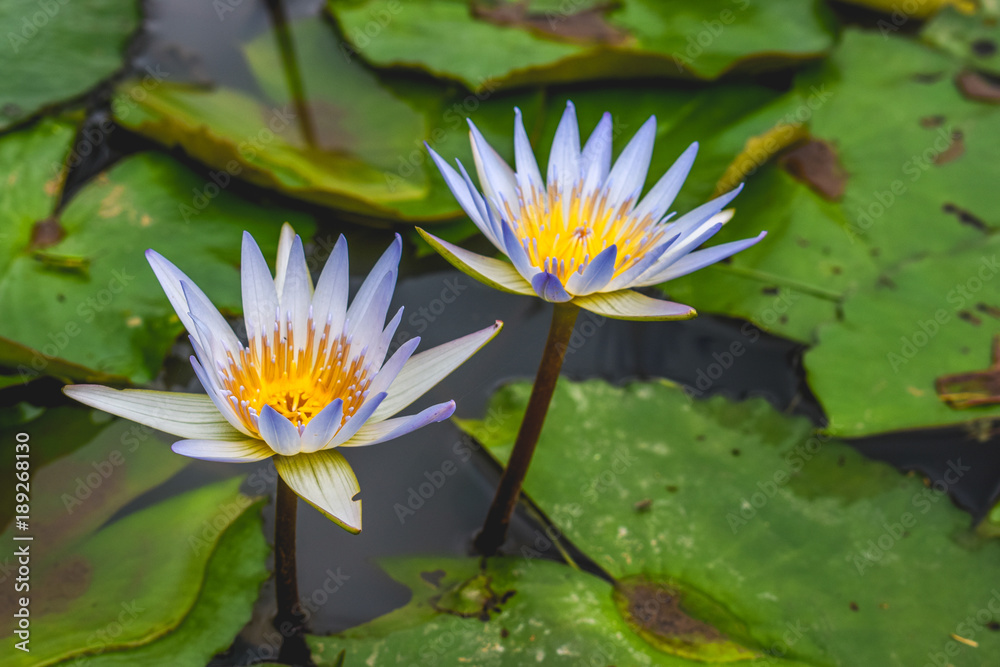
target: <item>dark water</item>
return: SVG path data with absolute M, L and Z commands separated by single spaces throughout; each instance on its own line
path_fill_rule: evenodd
M 407 554 L 465 555 L 489 504 L 498 474 L 497 466 L 448 422 L 428 427 L 397 441 L 345 452 L 360 479 L 366 527 L 361 535 L 351 536 L 302 503 L 299 515 L 299 588 L 304 600 L 314 596 L 318 609 L 310 621 L 315 632 L 334 632 L 363 622 L 407 603 L 408 591 L 385 576 L 375 562 L 382 557 Z M 599 319 L 584 312 L 577 326 L 578 343 L 567 357 L 564 374 L 575 379 L 602 378 L 615 382 L 660 377 L 736 398 L 763 396 L 779 410 L 824 423 L 822 410 L 805 385 L 800 365 L 802 346 L 764 334 L 707 387 L 698 381 L 719 361 L 712 355 L 743 339 L 742 322 L 707 316 L 681 323 L 634 323 Z M 533 376 L 550 318 L 550 307 L 539 300 L 500 293 L 450 269 L 437 257 L 405 258 L 395 302 L 408 308 L 400 331 L 422 336 L 422 350 L 502 320 L 507 324 L 500 336 L 413 407 L 455 398 L 459 417 L 480 418 L 493 391 L 504 382 Z M 131 49 L 134 68 L 159 67 L 176 74 L 171 79 L 204 83 L 212 80 L 252 90 L 254 85 L 237 45 L 271 28 L 263 0 L 230 0 L 221 19 L 213 3 L 196 0 L 146 2 L 146 23 Z M 947 461 L 959 458 L 973 470 L 949 488 L 956 502 L 980 518 L 1000 492 L 1000 441 L 993 435 L 982 441 L 958 428 L 888 435 L 856 442 L 858 448 L 871 457 L 923 473 L 935 482 L 947 469 Z M 331 212 L 238 184 L 231 189 L 249 198 L 274 200 L 315 214 L 324 239 L 345 231 L 351 244 L 353 270 L 358 281 L 391 239 L 391 232 L 343 225 Z M 257 472 L 273 481 L 272 464 L 242 465 L 195 462 L 172 480 L 124 507 L 119 516 L 214 479 Z M 90 159 L 70 176 L 67 193 L 122 155 L 151 146 L 144 140 L 118 128 Z M 255 650 L 274 610 L 266 589 L 253 620 L 229 654 L 217 658 L 216 664 L 246 664 L 259 657 L 274 657 Z M 181 343 L 158 383 L 165 387 L 198 390 L 186 361 L 187 353 Z M 396 505 L 405 506 L 422 483 L 442 479 L 441 470 L 449 461 L 457 467 L 412 514 L 398 515 Z M 529 543 L 541 526 L 522 511 L 513 528 L 512 543 Z M 43 404 L 61 402 L 56 384 L 44 382 L 35 384 L 24 398 Z M 287 2 L 290 17 L 313 15 L 321 10 L 321 0 Z M 97 123 L 108 112 L 97 99 L 90 120 Z M 175 155 L 196 170 L 209 171 L 176 151 Z M 0 394 L 3 403 L 14 399 L 9 390 Z

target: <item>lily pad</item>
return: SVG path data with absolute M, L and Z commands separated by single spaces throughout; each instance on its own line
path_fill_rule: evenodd
M 739 66 L 758 69 L 785 65 L 792 61 L 819 56 L 833 44 L 832 25 L 821 3 L 792 1 L 761 3 L 721 0 L 663 3 L 652 0 L 623 0 L 617 3 L 546 0 L 485 2 L 465 0 L 417 0 L 387 3 L 380 0 L 330 0 L 327 7 L 341 25 L 349 56 L 359 56 L 375 66 L 418 68 L 440 77 L 456 79 L 475 92 L 490 87 L 644 76 L 715 78 Z
M 685 665 L 730 663 L 734 656 L 746 661 L 755 655 L 723 641 L 711 645 L 717 656 L 696 661 L 663 652 L 645 641 L 620 611 L 612 583 L 556 562 L 526 558 L 469 559 L 447 558 L 399 558 L 380 562 L 392 577 L 412 590 L 413 595 L 406 607 L 332 637 L 309 637 L 315 661 L 322 667 L 335 665 L 341 651 L 347 652 L 343 664 L 411 665 L 415 664 L 438 665 L 470 663 L 497 667 L 533 664 L 581 665 Z
M 815 431 L 806 419 L 780 416 L 761 398 L 735 404 L 719 396 L 703 401 L 689 399 L 679 387 L 665 383 L 637 383 L 621 388 L 593 381 L 559 384 L 524 488 L 574 544 L 618 580 L 638 575 L 678 581 L 710 597 L 745 625 L 747 634 L 772 662 L 781 656 L 814 665 L 877 665 L 909 667 L 939 660 L 961 667 L 987 667 L 1000 650 L 1000 632 L 990 629 L 1000 614 L 995 584 L 1000 543 L 975 537 L 969 516 L 950 504 L 943 483 L 930 487 Z M 509 454 L 511 425 L 519 421 L 531 387 L 522 383 L 500 390 L 491 407 L 502 426 L 462 422 L 502 460 Z M 955 458 L 947 479 L 958 481 L 969 466 Z M 955 635 L 978 644 L 977 648 L 954 639 Z
M 30 481 L 31 515 L 30 534 L 46 547 L 33 561 L 39 565 L 49 559 L 57 559 L 61 552 L 92 533 L 135 497 L 165 481 L 186 466 L 190 461 L 177 455 L 147 427 L 118 419 L 110 420 L 106 414 L 84 409 L 60 407 L 51 409 L 29 427 L 3 431 L 4 442 L 11 443 L 9 457 L 13 461 L 15 434 L 22 431 L 28 432 L 33 474 Z M 0 538 L 6 545 L 17 532 L 9 525 Z M 5 520 L 11 519 L 4 507 Z
M 241 480 L 231 479 L 198 489 L 127 516 L 111 524 L 47 564 L 38 564 L 32 571 L 30 596 L 31 632 L 31 653 L 10 652 L 5 662 L 12 667 L 47 665 L 76 656 L 145 644 L 175 629 L 194 606 L 205 577 L 206 565 L 223 533 L 253 502 L 236 491 Z M 12 588 L 0 599 L 5 619 L 0 629 L 5 642 L 14 643 L 15 611 L 20 608 Z M 27 543 L 32 552 L 41 555 L 43 542 Z
M 925 25 L 920 34 L 924 41 L 958 57 L 972 67 L 995 75 L 1000 73 L 1000 29 L 997 25 L 996 17 L 990 17 L 983 14 L 972 14 L 958 11 L 952 7 L 941 12 Z
M 266 564 L 268 546 L 262 534 L 260 503 L 249 507 L 225 530 L 208 563 L 203 586 L 193 607 L 177 627 L 161 638 L 136 648 L 78 657 L 66 663 L 78 667 L 133 667 L 137 665 L 203 665 L 232 644 L 234 638 L 251 618 L 252 610 L 261 585 L 268 575 Z
M 936 380 L 943 376 L 986 369 L 991 363 L 992 342 L 1000 327 L 1000 237 L 993 237 L 983 244 L 946 255 L 928 257 L 886 274 L 879 283 L 860 291 L 843 305 L 843 321 L 820 329 L 818 344 L 807 352 L 804 359 L 809 381 L 830 419 L 829 431 L 841 436 L 857 436 L 897 429 L 937 426 L 1000 416 L 1000 405 L 960 409 L 946 405 L 936 390 Z
M 151 247 L 176 262 L 224 311 L 239 313 L 239 234 L 248 229 L 263 245 L 264 253 L 274 252 L 281 223 L 288 220 L 306 237 L 314 230 L 309 217 L 283 209 L 253 204 L 199 177 L 162 154 L 142 153 L 126 158 L 88 184 L 60 211 L 56 204 L 61 187 L 61 168 L 74 130 L 63 122 L 47 121 L 32 128 L 0 138 L 0 173 L 8 184 L 0 203 L 5 213 L 7 239 L 0 254 L 0 307 L 7 314 L 0 323 L 0 336 L 17 344 L 0 344 L 0 364 L 10 367 L 23 381 L 48 373 L 67 379 L 90 380 L 97 376 L 121 376 L 139 384 L 155 377 L 170 346 L 182 328 L 144 258 L 144 251 Z M 25 348 L 33 348 L 29 360 Z
M 84 3 L 62 1 L 10 0 L 0 5 L 0 28 L 5 44 L 5 74 L 0 85 L 0 130 L 23 120 L 44 108 L 80 95 L 111 75 L 122 66 L 124 51 L 139 22 L 139 3 L 134 0 L 96 0 Z

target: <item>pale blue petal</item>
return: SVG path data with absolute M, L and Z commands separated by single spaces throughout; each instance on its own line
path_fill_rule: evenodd
M 536 294 L 547 301 L 558 303 L 569 301 L 573 298 L 566 291 L 559 279 L 553 274 L 546 272 L 541 272 L 534 276 L 531 282 Z
M 190 362 L 195 373 L 206 393 L 220 413 L 235 429 L 248 436 L 254 436 L 237 415 L 234 407 L 230 401 L 229 394 L 219 387 L 213 373 L 207 372 L 194 356 L 190 356 Z
M 675 262 L 658 273 L 643 278 L 638 285 L 640 286 L 657 284 L 680 277 L 720 261 L 754 245 L 764 238 L 768 232 L 764 231 L 755 237 L 723 244 L 691 253 Z
M 287 323 L 290 317 L 295 335 L 295 344 L 297 349 L 305 349 L 307 326 L 313 291 L 312 281 L 306 264 L 302 240 L 299 236 L 294 235 L 286 262 L 286 269 L 281 291 L 279 293 L 279 310 L 282 330 L 287 337 Z
M 392 394 L 392 384 L 416 349 L 421 339 L 417 336 L 406 341 L 400 346 L 377 372 L 368 389 L 370 394 L 386 393 Z
M 370 355 L 378 346 L 385 323 L 388 309 L 392 299 L 396 280 L 395 272 L 384 274 L 382 282 L 374 292 L 365 310 L 357 313 L 357 319 L 351 319 L 348 323 L 347 333 L 348 339 L 352 341 L 352 350 L 360 350 L 366 347 Z
M 324 448 L 333 438 L 341 426 L 343 414 L 343 400 L 338 398 L 326 406 L 307 423 L 300 437 L 301 453 L 312 453 Z
M 478 227 L 482 230 L 486 223 L 483 212 L 477 205 L 471 194 L 470 189 L 459 173 L 442 158 L 425 142 L 425 146 L 446 182 L 453 195 L 466 213 Z
M 219 462 L 252 462 L 267 459 L 274 455 L 274 451 L 263 442 L 255 439 L 250 439 L 239 441 L 221 441 L 197 439 L 179 440 L 171 445 L 171 449 L 176 453 L 189 457 L 204 460 Z
M 242 296 L 244 315 L 248 338 L 260 351 L 263 338 L 273 333 L 278 305 L 278 299 L 273 279 L 262 254 L 254 239 L 248 232 L 244 232 L 242 247 L 241 272 Z
M 609 282 L 602 291 L 615 291 L 632 287 L 635 281 L 648 271 L 679 238 L 679 233 L 660 243 L 642 257 L 631 266 Z
M 682 239 L 717 214 L 739 194 L 744 187 L 741 183 L 737 188 L 697 207 L 666 226 L 667 234 L 681 234 Z
M 312 301 L 314 324 L 318 330 L 317 337 L 322 332 L 328 319 L 331 321 L 331 337 L 338 337 L 343 330 L 347 307 L 349 286 L 349 264 L 347 243 L 344 236 L 340 235 L 327 260 L 316 286 Z
M 455 401 L 448 401 L 428 408 L 415 415 L 388 419 L 378 423 L 370 423 L 361 428 L 355 436 L 340 446 L 346 447 L 365 446 L 385 442 L 407 434 L 431 423 L 442 421 L 451 417 L 455 410 Z
M 573 102 L 568 102 L 556 131 L 551 148 L 547 170 L 547 183 L 550 187 L 555 183 L 561 191 L 568 194 L 580 177 L 580 142 L 579 131 Z
M 402 250 L 402 243 L 400 235 L 396 234 L 393 242 L 376 263 L 355 296 L 347 312 L 347 318 L 350 322 L 350 327 L 356 327 L 367 311 L 386 277 L 391 275 L 391 281 L 394 286 Z M 384 320 L 384 310 L 383 318 L 379 325 L 380 331 Z M 384 307 L 387 311 L 388 302 Z
M 515 163 L 517 175 L 526 178 L 531 185 L 537 189 L 544 189 L 544 183 L 536 159 L 523 123 L 522 113 L 519 108 L 515 107 L 515 130 L 514 134 L 515 156 Z
M 484 234 L 499 250 L 503 251 L 502 236 L 500 228 L 500 221 L 503 216 L 498 213 L 493 205 L 487 203 L 476 188 L 464 166 L 460 161 L 456 160 L 463 179 L 472 198 L 484 221 L 483 225 L 477 225 Z
M 567 280 L 566 291 L 573 295 L 578 296 L 586 295 L 604 289 L 611 280 L 614 274 L 617 258 L 617 247 L 612 245 L 602 251 L 590 261 L 582 273 L 578 271 L 574 271 Z
M 690 145 L 652 188 L 633 211 L 633 215 L 641 219 L 648 216 L 654 222 L 660 221 L 675 199 L 686 179 L 693 165 L 700 145 L 696 142 Z
M 289 456 L 299 453 L 302 444 L 298 428 L 287 418 L 279 413 L 269 405 L 264 404 L 258 416 L 258 429 L 263 440 L 277 453 L 285 456 Z
M 592 192 L 603 185 L 609 173 L 611 163 L 613 134 L 613 123 L 611 114 L 605 112 L 595 129 L 584 146 L 581 155 L 581 169 L 583 176 L 583 186 L 581 190 L 585 193 Z
M 527 280 L 531 280 L 540 270 L 532 265 L 525 249 L 508 224 L 503 223 L 503 237 L 504 247 L 507 255 L 511 260 L 518 273 Z
M 468 122 L 470 129 L 473 155 L 482 189 L 488 199 L 494 201 L 502 211 L 504 202 L 509 204 L 514 214 L 518 215 L 519 207 L 516 189 L 516 180 L 514 172 L 510 167 L 488 143 L 470 118 Z
M 656 116 L 651 116 L 640 128 L 623 150 L 609 173 L 606 184 L 608 206 L 615 208 L 623 202 L 630 198 L 637 202 L 647 175 L 652 154 L 656 131 Z
M 386 397 L 386 392 L 381 392 L 374 394 L 370 394 L 363 404 L 359 407 L 355 413 L 347 418 L 347 420 L 331 441 L 326 445 L 326 449 L 337 447 L 344 443 L 354 436 L 357 432 L 369 419 Z

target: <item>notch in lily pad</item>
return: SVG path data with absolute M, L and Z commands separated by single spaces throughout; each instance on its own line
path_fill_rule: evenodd
M 747 637 L 745 625 L 721 605 L 704 594 L 671 580 L 658 580 L 642 574 L 619 581 L 614 590 L 614 599 L 619 611 L 632 629 L 650 644 L 662 651 L 685 659 L 717 663 L 745 661 L 756 659 L 760 655 L 729 637 Z

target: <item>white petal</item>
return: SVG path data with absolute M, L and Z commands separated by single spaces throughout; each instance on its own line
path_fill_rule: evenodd
M 622 290 L 617 292 L 601 293 L 576 298 L 572 302 L 583 308 L 602 316 L 616 319 L 633 320 L 669 320 L 688 319 L 696 315 L 695 310 L 688 306 L 672 302 L 650 298 L 632 290 Z
M 376 369 L 382 368 L 386 353 L 391 345 L 401 320 L 404 311 L 404 307 L 400 307 L 395 315 L 385 327 L 380 336 L 376 344 L 369 349 L 366 359 L 370 367 Z
M 385 323 L 388 308 L 392 298 L 396 280 L 396 272 L 389 272 L 384 275 L 381 283 L 372 295 L 365 310 L 356 312 L 356 319 L 350 317 L 347 327 L 347 334 L 353 343 L 352 349 L 362 350 L 367 347 L 369 354 L 378 346 Z
M 531 186 L 537 189 L 545 188 L 536 159 L 523 123 L 523 119 L 520 109 L 515 106 L 515 130 L 514 134 L 515 154 L 515 163 L 517 175 L 526 179 Z
M 414 352 L 420 341 L 420 337 L 418 336 L 404 342 L 378 371 L 368 389 L 370 394 L 389 393 L 392 384 Z
M 652 154 L 656 131 L 656 123 L 655 116 L 651 116 L 640 128 L 623 150 L 609 174 L 606 183 L 608 207 L 615 209 L 623 202 L 630 198 L 637 202 L 647 175 Z
M 229 393 L 222 390 L 214 374 L 207 372 L 201 365 L 196 358 L 192 356 L 190 362 L 195 373 L 210 399 L 225 419 L 237 430 L 250 437 L 256 437 L 243 423 L 237 414 L 234 407 L 230 401 Z
M 482 189 L 487 199 L 495 202 L 502 211 L 504 203 L 508 203 L 515 217 L 519 212 L 519 204 L 515 187 L 516 181 L 514 172 L 506 162 L 488 143 L 473 122 L 469 119 L 470 135 L 474 160 Z
M 534 295 L 533 291 L 528 283 L 511 264 L 498 259 L 482 256 L 438 238 L 418 227 L 417 231 L 437 252 L 460 271 L 493 288 L 508 292 L 525 295 Z
M 258 416 L 258 427 L 262 438 L 276 453 L 286 456 L 297 454 L 301 449 L 302 445 L 299 430 L 289 419 L 279 413 L 269 405 L 264 404 Z
M 362 427 L 354 437 L 341 445 L 342 447 L 365 446 L 380 443 L 400 437 L 431 423 L 446 420 L 455 412 L 455 401 L 448 401 L 428 408 L 415 415 L 388 419 L 378 423 L 369 423 Z
M 392 384 L 390 394 L 373 415 L 372 421 L 378 422 L 394 415 L 405 408 L 448 375 L 469 358 L 497 334 L 502 327 L 502 322 L 498 321 L 494 324 L 482 330 L 422 352 L 410 358 Z
M 581 160 L 581 169 L 583 173 L 584 183 L 582 189 L 584 193 L 593 192 L 604 183 L 609 173 L 612 154 L 612 137 L 613 123 L 611 114 L 605 112 L 592 134 L 582 149 Z M 581 205 L 586 198 L 581 197 Z
M 275 267 L 275 283 L 276 293 L 280 296 L 283 292 L 283 287 L 288 266 L 289 256 L 295 236 L 294 230 L 290 224 L 285 222 L 282 226 L 279 236 Z
M 323 449 L 332 439 L 341 426 L 343 414 L 343 401 L 339 397 L 325 407 L 308 422 L 301 436 L 301 452 L 310 453 Z
M 328 319 L 332 321 L 331 330 L 331 337 L 337 337 L 342 333 L 347 310 L 349 283 L 349 268 L 347 243 L 344 236 L 340 235 L 327 260 L 316 286 L 312 301 L 314 323 L 319 331 L 316 335 L 323 330 Z
M 129 389 L 119 390 L 97 385 L 73 385 L 62 388 L 64 393 L 75 400 L 90 406 L 170 434 L 185 438 L 232 441 L 244 441 L 247 437 L 232 427 L 207 395 Z
M 309 454 L 299 454 L 291 457 L 277 456 L 273 458 L 277 472 L 296 494 L 332 520 L 350 532 L 357 533 L 361 531 L 361 501 L 352 499 L 361 491 L 356 476 L 344 456 L 335 450 L 329 449 Z
M 637 261 L 633 265 L 611 280 L 601 291 L 607 292 L 630 288 L 635 285 L 638 278 L 647 273 L 648 271 L 678 239 L 679 235 L 674 235 L 661 242 Z
M 247 335 L 251 345 L 256 345 L 260 351 L 264 336 L 270 337 L 273 332 L 278 305 L 278 299 L 273 280 L 259 247 L 248 232 L 244 232 L 242 248 L 241 269 L 242 297 Z
M 469 188 L 461 175 L 442 158 L 425 141 L 425 146 L 439 170 L 452 193 L 462 208 L 477 226 L 481 229 L 487 224 L 485 217 L 473 198 Z
M 579 131 L 573 102 L 568 102 L 556 131 L 551 148 L 547 170 L 547 185 L 551 186 L 555 183 L 565 195 L 564 199 L 568 200 L 569 193 L 580 177 L 580 142 Z
M 292 323 L 293 331 L 296 335 L 295 342 L 297 349 L 305 349 L 307 325 L 313 292 L 312 282 L 305 259 L 301 237 L 294 236 L 288 256 L 287 265 L 282 290 L 278 291 L 279 299 L 279 311 L 283 333 L 287 336 L 286 328 L 289 317 Z
M 242 347 L 231 328 L 219 314 L 213 305 L 209 303 L 201 302 L 189 283 L 183 281 L 181 285 L 189 304 L 189 315 L 195 328 L 191 333 L 198 338 L 203 352 L 211 354 L 211 358 L 204 358 L 199 354 L 204 364 L 211 364 L 214 369 L 215 361 L 226 361 L 228 352 L 236 356 Z M 209 324 L 214 321 L 217 324 L 213 327 Z
M 658 222 L 667 211 L 675 199 L 687 177 L 693 165 L 699 146 L 697 142 L 690 145 L 652 188 L 633 211 L 633 215 L 641 219 L 649 215 L 654 222 Z
M 200 305 L 205 321 L 209 328 L 223 338 L 226 345 L 233 349 L 239 349 L 239 341 L 226 321 L 207 297 L 188 276 L 158 253 L 148 249 L 145 256 L 185 329 L 191 334 L 198 335 L 189 314 L 191 306 L 188 300 L 195 301 Z M 183 283 L 188 284 L 188 297 L 184 293 Z
M 333 448 L 341 445 L 355 435 L 359 429 L 365 425 L 386 397 L 384 391 L 376 394 L 369 393 L 369 396 L 356 412 L 348 418 L 332 440 L 325 446 L 328 448 Z
M 391 281 L 394 286 L 402 250 L 402 243 L 401 238 L 397 233 L 394 240 L 376 263 L 366 278 L 347 311 L 347 318 L 351 326 L 356 328 L 369 308 L 386 276 L 391 276 Z M 383 318 L 379 325 L 379 331 L 384 320 L 384 313 Z
M 517 272 L 527 281 L 529 281 L 540 272 L 540 269 L 532 265 L 529 257 L 521 241 L 515 234 L 508 223 L 503 222 L 503 241 L 505 250 L 513 265 Z
M 188 457 L 219 462 L 250 462 L 257 461 L 272 457 L 275 452 L 263 442 L 255 439 L 247 439 L 240 441 L 222 441 L 189 439 L 175 442 L 171 447 L 174 452 Z
M 488 204 L 477 190 L 464 166 L 457 160 L 462 177 L 481 216 L 484 220 L 484 224 L 478 227 L 496 248 L 503 252 L 501 225 L 502 216 L 493 204 Z

